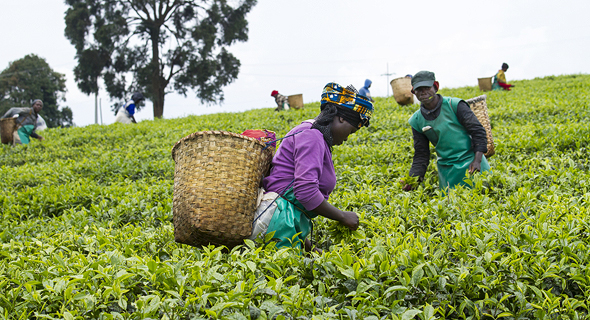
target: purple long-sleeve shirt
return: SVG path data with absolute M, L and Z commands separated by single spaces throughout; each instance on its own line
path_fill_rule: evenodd
M 291 130 L 287 135 L 302 131 L 295 135 L 284 139 L 272 161 L 272 167 L 270 175 L 264 179 L 263 184 L 265 190 L 280 193 L 293 181 L 294 197 L 308 210 L 312 210 L 318 207 L 324 200 L 328 200 L 330 194 L 334 189 L 337 182 L 330 149 L 319 130 L 311 129 L 312 123 L 304 122 Z

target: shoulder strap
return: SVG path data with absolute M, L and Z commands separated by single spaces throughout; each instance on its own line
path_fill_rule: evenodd
M 32 116 L 33 109 L 31 107 L 31 109 L 28 115 L 25 117 L 23 119 L 20 123 L 17 124 L 17 126 L 21 126 L 24 121 L 30 116 Z

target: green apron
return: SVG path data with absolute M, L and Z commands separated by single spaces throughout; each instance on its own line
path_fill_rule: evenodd
M 313 227 L 311 219 L 315 218 L 317 214 L 306 210 L 302 204 L 296 199 L 292 187 L 285 194 L 276 200 L 277 207 L 270 222 L 266 233 L 274 232 L 273 239 L 278 239 L 277 247 L 289 247 L 304 244 L 306 238 L 311 231 Z
M 459 122 L 456 115 L 456 107 L 462 99 L 455 98 L 443 97 L 443 102 L 441 108 L 440 115 L 435 119 L 430 121 L 425 119 L 422 115 L 420 110 L 416 111 L 409 120 L 410 125 L 416 130 L 426 135 L 428 139 L 434 146 L 438 157 L 437 162 L 440 189 L 453 188 L 457 185 L 468 186 L 463 180 L 470 165 L 473 161 L 475 157 L 475 153 L 472 148 L 470 136 L 466 130 Z M 481 167 L 481 172 L 490 171 L 490 166 L 485 156 L 482 156 Z M 431 130 L 423 131 L 423 127 L 431 126 Z
M 492 90 L 494 91 L 503 90 L 503 89 L 499 84 L 497 79 L 497 75 L 499 74 L 495 73 L 497 74 L 493 77 Z
M 17 132 L 19 136 L 20 140 L 22 144 L 28 144 L 30 141 L 30 136 L 33 132 L 35 128 L 35 126 L 33 125 L 24 125 L 19 128 Z

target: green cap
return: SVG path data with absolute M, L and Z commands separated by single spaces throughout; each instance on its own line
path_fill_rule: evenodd
M 420 87 L 432 87 L 435 81 L 435 75 L 433 72 L 427 71 L 420 71 L 413 76 L 411 82 L 412 86 L 414 89 Z

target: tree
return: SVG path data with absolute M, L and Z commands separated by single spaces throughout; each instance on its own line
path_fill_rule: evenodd
M 70 108 L 66 106 L 60 111 L 58 101 L 65 101 L 65 94 L 66 90 L 65 81 L 65 75 L 52 70 L 46 60 L 34 54 L 30 54 L 18 60 L 11 62 L 8 67 L 0 73 L 0 115 L 2 115 L 9 109 L 13 107 L 31 107 L 32 103 L 35 99 L 41 99 L 44 104 L 40 114 L 45 120 L 48 127 L 70 126 L 73 125 L 72 118 L 72 112 Z
M 228 51 L 227 47 L 238 41 L 248 41 L 246 15 L 258 0 L 66 0 L 67 6 L 65 35 L 76 48 L 78 64 L 75 70 L 76 81 L 83 92 L 90 94 L 98 90 L 98 78 L 102 77 L 111 99 L 121 99 L 133 91 L 141 91 L 153 104 L 154 117 L 162 117 L 165 95 L 173 90 L 186 96 L 188 89 L 194 90 L 202 103 L 215 103 L 224 99 L 222 88 L 235 80 L 238 76 L 240 61 Z

